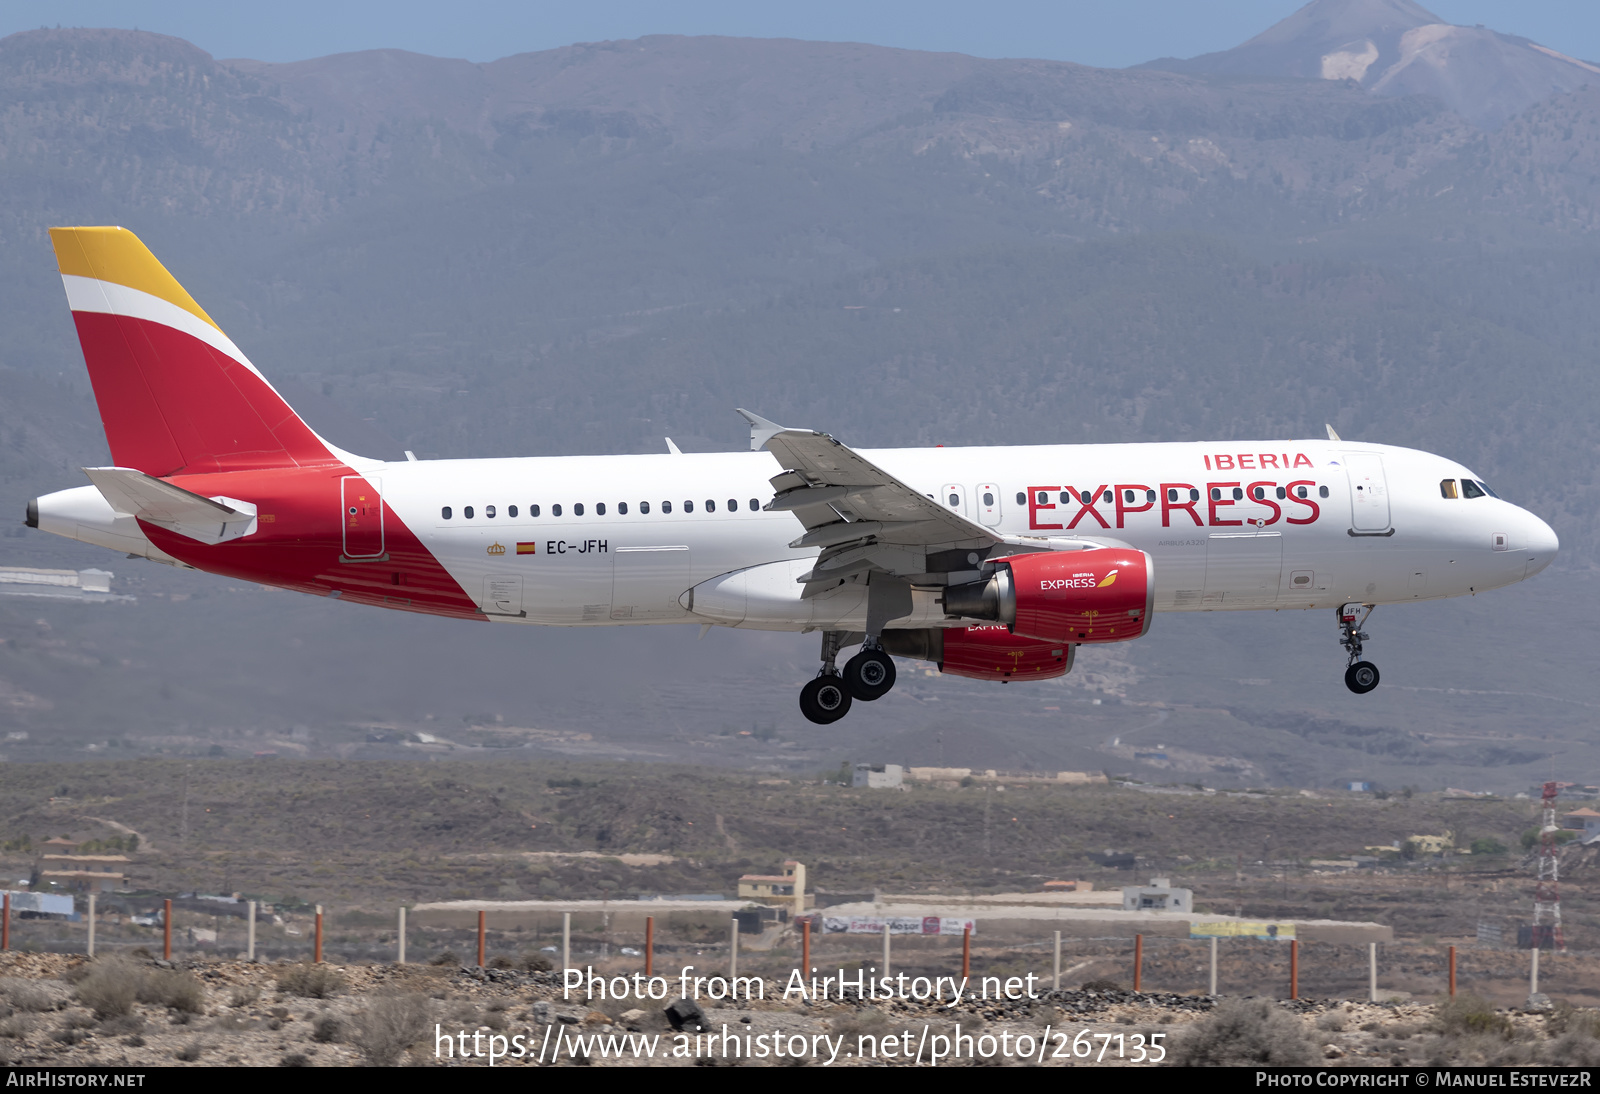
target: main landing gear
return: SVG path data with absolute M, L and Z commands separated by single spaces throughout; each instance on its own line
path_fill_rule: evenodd
M 847 662 L 841 674 L 835 663 L 839 648 L 845 644 L 846 631 L 824 631 L 822 639 L 821 657 L 822 665 L 817 676 L 802 688 L 799 700 L 802 714 L 816 724 L 831 724 L 848 714 L 854 700 L 874 701 L 891 691 L 896 679 L 896 670 L 893 661 L 875 638 L 867 637 L 859 653 Z
M 1380 681 L 1380 674 L 1376 664 L 1362 659 L 1364 641 L 1371 637 L 1361 630 L 1375 607 L 1352 602 L 1342 605 L 1338 612 L 1341 637 L 1340 643 L 1348 652 L 1348 665 L 1345 675 L 1345 682 L 1349 690 L 1357 694 L 1365 694 L 1376 688 Z

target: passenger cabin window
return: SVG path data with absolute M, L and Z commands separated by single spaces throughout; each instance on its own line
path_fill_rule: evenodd
M 750 498 L 748 505 L 751 512 L 759 511 L 759 501 L 755 498 Z
M 642 515 L 648 515 L 650 512 L 650 504 L 647 500 L 640 503 L 640 511 Z
M 1135 500 L 1135 492 L 1131 489 L 1124 489 L 1124 504 L 1132 504 Z
M 1252 493 L 1253 498 L 1259 501 L 1265 499 L 1265 487 L 1259 486 L 1253 488 Z
M 487 505 L 484 509 L 484 514 L 486 518 L 491 519 L 496 516 L 496 507 L 493 505 Z
M 449 506 L 444 506 L 441 510 L 441 518 L 447 520 L 452 519 L 452 508 Z
M 669 515 L 672 511 L 672 503 L 669 501 L 663 501 L 661 505 L 662 512 Z
M 583 503 L 576 503 L 573 507 L 574 515 L 580 517 L 585 514 L 585 508 Z
M 536 518 L 540 516 L 540 506 L 537 504 L 531 504 L 528 509 L 530 517 Z
M 597 503 L 596 510 L 597 515 L 602 516 L 606 515 L 606 507 L 605 503 Z
M 1462 491 L 1464 497 L 1470 499 L 1485 496 L 1485 492 L 1476 481 L 1468 479 L 1462 479 Z
M 509 518 L 516 518 L 518 515 L 518 507 L 515 505 L 510 505 L 507 510 Z
M 1018 492 L 1016 495 L 1016 502 L 1019 506 L 1026 504 L 1026 492 Z M 1045 495 L 1041 492 L 1039 496 L 1040 503 L 1045 502 Z
M 985 492 L 982 496 L 983 504 L 987 507 L 992 507 L 995 503 L 995 498 L 993 492 Z
M 1329 488 L 1325 485 L 1320 487 L 1319 488 L 1319 496 L 1324 499 L 1329 497 Z
M 730 498 L 727 502 L 727 508 L 730 513 L 735 513 L 738 511 L 739 507 L 736 499 Z
M 686 500 L 683 504 L 683 511 L 686 513 L 692 513 L 694 510 L 694 504 L 692 500 Z
M 563 509 L 560 503 L 552 505 L 551 510 L 552 516 L 559 517 L 563 515 Z
M 1234 487 L 1232 490 L 1232 498 L 1235 500 L 1242 500 L 1243 496 L 1243 489 L 1240 487 Z
M 1285 499 L 1287 496 L 1287 491 L 1285 487 L 1280 486 L 1277 487 L 1275 492 L 1278 499 Z
M 1073 499 L 1069 491 L 1061 491 L 1058 499 L 1060 504 L 1067 504 Z
M 463 509 L 463 516 L 467 519 L 472 519 L 474 515 L 474 508 L 471 506 L 465 506 Z
M 1296 487 L 1296 495 L 1300 498 L 1306 498 L 1309 496 L 1307 487 L 1303 486 Z
M 1453 479 L 1445 479 L 1440 482 L 1440 490 L 1442 498 L 1447 499 L 1454 500 L 1459 498 L 1456 481 Z
M 1221 488 L 1215 487 L 1210 488 L 1210 497 L 1212 501 L 1217 501 L 1222 499 L 1222 492 Z
M 714 500 L 708 498 L 705 503 L 705 511 L 708 513 L 715 512 L 716 508 L 716 504 Z
M 959 507 L 960 502 L 959 495 L 955 493 L 950 493 L 947 500 L 949 506 L 954 507 Z
M 628 515 L 628 503 L 623 502 L 618 504 L 618 509 L 619 515 Z

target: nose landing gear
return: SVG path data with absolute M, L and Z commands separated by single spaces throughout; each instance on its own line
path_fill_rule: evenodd
M 1339 642 L 1348 652 L 1348 665 L 1345 675 L 1345 684 L 1355 694 L 1365 694 L 1376 688 L 1380 681 L 1380 674 L 1376 665 L 1363 659 L 1363 642 L 1371 637 L 1360 630 L 1376 606 L 1353 603 L 1343 604 L 1338 612 L 1341 637 Z
M 876 638 L 866 637 L 861 650 L 847 662 L 841 674 L 835 662 L 839 650 L 853 636 L 841 631 L 825 631 L 822 636 L 821 667 L 816 677 L 802 688 L 799 699 L 802 714 L 816 724 L 830 724 L 847 715 L 854 700 L 875 701 L 890 691 L 896 682 L 896 670 L 893 661 Z

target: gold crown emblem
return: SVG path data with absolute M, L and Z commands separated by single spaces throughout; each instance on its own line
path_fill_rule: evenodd
M 495 556 L 506 554 L 506 547 L 495 542 L 486 549 L 488 555 Z

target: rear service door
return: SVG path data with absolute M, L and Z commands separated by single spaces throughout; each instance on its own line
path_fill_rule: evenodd
M 344 557 L 355 559 L 376 559 L 384 555 L 383 507 L 380 494 L 381 480 L 376 479 L 368 480 L 358 476 L 346 476 L 341 481 L 343 539 L 342 544 Z

